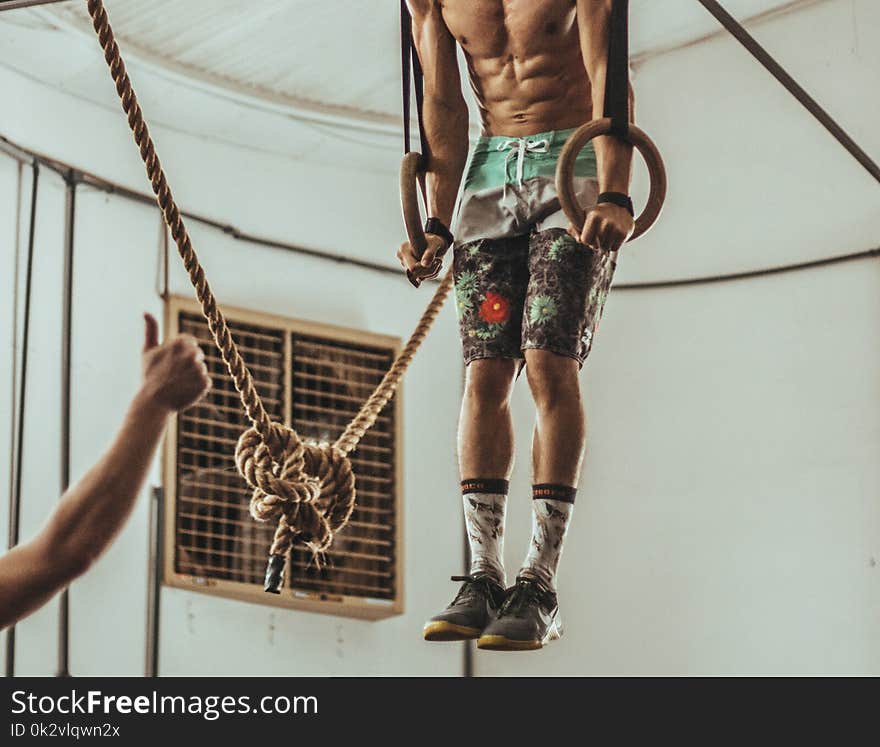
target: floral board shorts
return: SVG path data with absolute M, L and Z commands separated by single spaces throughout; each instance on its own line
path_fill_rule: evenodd
M 579 243 L 566 232 L 568 221 L 560 207 L 555 188 L 555 166 L 563 144 L 573 130 L 542 133 L 525 138 L 485 137 L 478 140 L 464 184 L 453 228 L 456 238 L 454 253 L 455 294 L 465 363 L 484 358 L 523 359 L 525 349 L 539 349 L 574 358 L 582 365 L 590 351 L 616 267 L 616 253 L 596 253 Z M 575 187 L 582 205 L 594 202 L 598 194 L 595 154 L 588 145 L 581 153 L 575 167 Z

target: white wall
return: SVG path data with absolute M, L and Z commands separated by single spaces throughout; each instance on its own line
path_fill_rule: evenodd
M 876 263 L 863 263 L 725 285 L 613 295 L 585 377 L 591 428 L 590 446 L 574 524 L 561 569 L 562 612 L 568 628 L 564 641 L 531 655 L 476 654 L 477 674 L 880 673 L 880 630 L 878 469 L 880 358 L 872 342 L 880 288 Z M 859 168 L 733 41 L 722 38 L 643 63 L 636 75 L 640 120 L 666 154 L 671 192 L 662 223 L 625 253 L 618 280 L 629 281 L 740 270 L 867 248 L 878 242 L 880 191 Z M 433 646 L 420 642 L 420 623 L 451 596 L 447 574 L 458 569 L 462 549 L 453 435 L 459 390 L 455 326 L 450 304 L 413 367 L 405 389 L 407 615 L 387 621 L 364 623 L 247 605 L 176 590 L 163 590 L 161 669 L 165 674 L 460 674 L 460 646 Z M 370 147 L 169 86 L 132 66 L 137 88 L 147 100 L 174 97 L 181 121 L 152 127 L 181 204 L 254 231 L 346 254 L 388 261 L 401 232 L 395 197 L 397 150 Z M 158 229 L 154 211 L 83 190 L 79 191 L 74 359 L 74 476 L 91 464 L 119 419 L 136 381 L 140 310 L 160 308 L 153 289 Z M 405 336 L 428 297 L 394 278 L 244 245 L 193 225 L 193 237 L 220 301 Z M 876 104 L 880 10 L 871 0 L 835 0 L 761 26 L 755 33 L 871 153 L 880 154 Z M 142 169 L 98 64 L 84 63 L 94 49 L 71 54 L 66 75 L 93 82 L 97 103 L 88 102 L 9 69 L 28 67 L 28 29 L 15 29 L 16 56 L 1 60 L 0 90 L 20 106 L 0 109 L 0 134 L 141 189 Z M 72 590 L 71 669 L 76 674 L 138 674 L 142 669 L 146 558 L 146 501 L 107 558 Z M 58 338 L 63 190 L 59 179 L 45 175 L 41 198 L 23 535 L 34 531 L 57 497 Z M 515 401 L 519 454 L 509 513 L 507 559 L 512 574 L 525 551 L 528 528 L 528 435 L 533 417 L 522 381 Z M 55 610 L 52 604 L 19 627 L 19 673 L 51 674 L 55 657 Z M 193 135 L 218 122 L 257 133 L 258 149 L 236 148 L 229 138 Z M 16 171 L 0 158 L 0 241 L 12 235 L 6 200 Z M 8 401 L 8 360 L 0 362 L 0 395 Z M 174 264 L 173 291 L 189 292 L 185 279 Z

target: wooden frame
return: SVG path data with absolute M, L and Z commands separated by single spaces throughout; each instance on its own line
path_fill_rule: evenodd
M 402 386 L 389 407 L 393 407 L 395 416 L 394 509 L 395 579 L 394 598 L 390 600 L 296 590 L 285 587 L 281 595 L 265 593 L 260 585 L 222 579 L 214 579 L 178 573 L 175 569 L 177 502 L 177 449 L 178 425 L 176 416 L 170 423 L 165 436 L 162 467 L 165 501 L 163 577 L 163 585 L 269 606 L 372 620 L 403 614 L 404 570 L 402 475 L 403 457 L 402 424 Z M 285 422 L 290 420 L 292 408 L 292 333 L 311 335 L 342 342 L 364 345 L 373 345 L 387 349 L 396 357 L 401 347 L 401 338 L 316 322 L 302 321 L 246 309 L 224 306 L 224 312 L 229 319 L 237 323 L 270 327 L 284 332 Z M 172 295 L 165 303 L 165 321 L 166 339 L 178 334 L 180 312 L 201 314 L 200 305 L 193 299 Z M 285 573 L 290 578 L 290 568 Z

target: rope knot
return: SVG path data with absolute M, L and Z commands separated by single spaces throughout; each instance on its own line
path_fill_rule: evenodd
M 279 520 L 271 551 L 271 555 L 283 555 L 295 544 L 305 545 L 315 554 L 326 551 L 332 542 L 334 533 L 347 522 L 354 507 L 355 495 L 354 475 L 350 461 L 342 450 L 332 444 L 302 441 L 293 429 L 279 423 L 271 423 L 271 450 L 254 427 L 242 433 L 236 446 L 235 461 L 239 472 L 253 490 L 250 505 L 250 514 L 259 521 Z

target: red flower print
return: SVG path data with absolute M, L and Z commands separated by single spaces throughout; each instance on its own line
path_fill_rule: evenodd
M 503 323 L 508 319 L 510 310 L 508 301 L 504 297 L 497 293 L 489 291 L 486 295 L 485 299 L 481 305 L 479 311 L 479 315 L 482 320 L 488 323 Z

